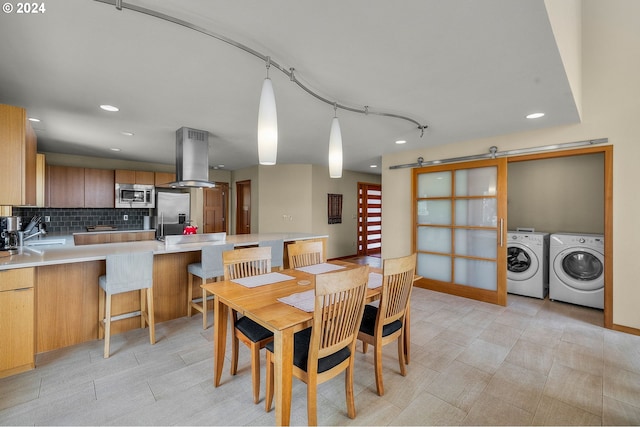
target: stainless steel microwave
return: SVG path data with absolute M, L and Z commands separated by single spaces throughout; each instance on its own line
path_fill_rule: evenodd
M 115 206 L 117 208 L 155 208 L 155 188 L 153 185 L 131 184 L 115 184 L 115 191 L 116 195 Z

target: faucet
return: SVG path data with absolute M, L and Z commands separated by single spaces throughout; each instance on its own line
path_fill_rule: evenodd
M 42 229 L 37 232 L 33 234 L 31 234 L 25 237 L 24 235 L 24 231 L 20 231 L 18 232 L 19 236 L 19 245 L 21 248 L 24 244 L 24 242 L 34 237 L 42 235 L 43 236 L 47 234 L 46 229 Z

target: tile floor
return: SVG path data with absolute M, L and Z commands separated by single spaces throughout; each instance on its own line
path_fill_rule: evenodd
M 412 298 L 412 337 L 411 360 L 406 378 L 399 375 L 394 345 L 385 347 L 384 370 L 385 395 L 379 398 L 375 391 L 372 352 L 356 355 L 355 398 L 358 414 L 355 420 L 347 418 L 342 377 L 320 385 L 318 422 L 326 425 L 640 425 L 640 337 L 603 329 L 601 311 L 566 304 L 510 295 L 506 308 L 416 288 Z M 274 412 L 264 413 L 264 365 L 261 403 L 252 404 L 248 350 L 241 348 L 240 372 L 234 377 L 229 376 L 227 360 L 222 386 L 214 388 L 212 384 L 212 328 L 202 331 L 200 316 L 162 323 L 157 326 L 157 345 L 149 346 L 147 330 L 135 330 L 112 338 L 112 357 L 103 360 L 101 340 L 38 355 L 36 370 L 0 380 L 0 425 L 274 425 Z M 306 393 L 304 384 L 294 379 L 292 424 L 306 425 Z

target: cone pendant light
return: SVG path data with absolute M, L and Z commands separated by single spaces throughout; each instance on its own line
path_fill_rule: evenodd
M 278 130 L 277 125 L 277 115 L 275 97 L 271 80 L 268 75 L 270 61 L 267 57 L 267 76 L 263 83 L 259 105 L 258 124 L 258 145 L 259 163 L 263 165 L 272 165 L 276 164 L 277 154 Z

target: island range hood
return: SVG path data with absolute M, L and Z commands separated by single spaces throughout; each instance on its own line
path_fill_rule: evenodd
M 191 128 L 183 127 L 176 131 L 176 181 L 169 184 L 172 188 L 189 187 L 208 188 L 215 187 L 215 182 L 209 181 L 208 132 Z

